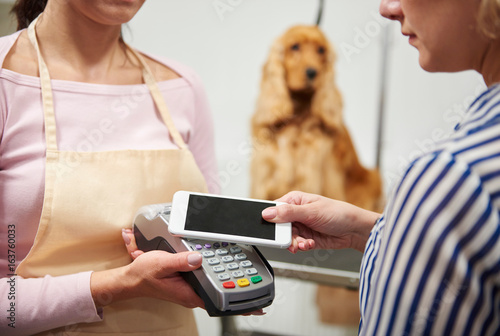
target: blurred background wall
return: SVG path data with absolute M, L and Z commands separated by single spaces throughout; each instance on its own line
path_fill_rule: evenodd
M 362 0 L 346 1 L 326 0 L 321 27 L 337 50 L 337 81 L 344 98 L 344 117 L 362 161 L 368 167 L 376 164 L 380 98 L 382 54 L 387 56 L 385 103 L 380 163 L 387 192 L 398 177 L 406 164 L 423 150 L 452 130 L 472 97 L 485 86 L 477 74 L 470 72 L 455 74 L 429 74 L 419 68 L 417 52 L 400 33 L 400 25 L 381 18 L 378 12 L 379 0 Z M 261 69 L 273 40 L 294 24 L 314 24 L 317 15 L 318 1 L 304 0 L 190 0 L 186 1 L 164 0 L 148 0 L 126 30 L 127 41 L 140 49 L 177 59 L 194 68 L 201 76 L 206 86 L 215 120 L 217 153 L 223 194 L 247 197 L 249 188 L 250 119 L 254 111 L 261 75 Z M 388 31 L 388 44 L 384 43 L 384 30 Z
M 375 166 L 378 152 L 386 194 L 398 179 L 409 162 L 424 151 L 432 148 L 434 141 L 441 139 L 450 133 L 476 95 L 485 88 L 481 78 L 473 72 L 454 74 L 429 74 L 419 68 L 417 52 L 400 33 L 400 24 L 383 20 L 378 13 L 379 0 L 326 0 L 321 27 L 337 50 L 337 82 L 344 99 L 344 119 L 350 131 L 361 161 L 367 166 Z M 215 123 L 219 175 L 223 194 L 247 197 L 249 192 L 249 164 L 251 148 L 250 123 L 258 93 L 262 67 L 272 42 L 290 26 L 298 24 L 314 24 L 319 2 L 308 0 L 148 0 L 138 14 L 124 30 L 125 40 L 140 50 L 169 57 L 193 67 L 202 78 L 210 101 Z M 277 298 L 265 317 L 239 317 L 235 320 L 240 328 L 282 335 L 356 335 L 356 328 L 342 328 L 323 325 L 318 321 L 314 298 L 315 284 L 303 281 L 278 278 L 276 284 Z M 219 320 L 210 318 L 199 309 L 196 314 L 201 335 L 216 335 L 220 330 Z M 13 1 L 0 0 L 0 34 L 5 35 L 15 29 L 7 13 Z M 377 148 L 378 125 L 382 125 L 381 146 Z M 384 97 L 384 119 L 380 119 L 381 97 Z M 381 68 L 384 58 L 388 62 L 385 71 Z

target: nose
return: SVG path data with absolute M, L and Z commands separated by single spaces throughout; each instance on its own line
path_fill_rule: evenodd
M 394 20 L 401 20 L 403 17 L 403 13 L 401 7 L 400 0 L 381 0 L 379 10 L 381 15 L 389 19 Z
M 317 70 L 313 68 L 307 68 L 306 71 L 306 75 L 309 80 L 313 80 L 317 75 Z

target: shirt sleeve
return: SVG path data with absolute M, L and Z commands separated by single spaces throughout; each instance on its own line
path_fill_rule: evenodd
M 373 230 L 366 247 L 361 274 L 360 305 L 361 311 L 360 335 L 479 335 L 492 334 L 488 330 L 496 327 L 498 312 L 498 281 L 500 242 L 497 211 L 493 209 L 489 195 L 478 176 L 466 164 L 459 162 L 449 154 L 441 153 L 423 157 L 410 167 L 387 206 L 384 216 Z
M 90 291 L 90 278 L 92 271 L 57 277 L 46 276 L 42 278 L 24 279 L 18 276 L 7 278 L 2 278 L 0 284 L 0 335 L 31 335 L 39 332 L 77 323 L 88 323 L 101 321 L 102 319 L 95 307 Z
M 4 129 L 7 109 L 5 105 L 7 100 L 5 96 L 3 85 L 2 81 L 0 79 L 0 143 L 2 142 Z

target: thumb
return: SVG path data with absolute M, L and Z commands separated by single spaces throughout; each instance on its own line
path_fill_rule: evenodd
M 281 205 L 267 208 L 262 211 L 262 218 L 268 221 L 277 223 L 290 222 L 303 222 L 306 218 L 311 216 L 307 215 L 303 205 L 285 204 Z
M 202 255 L 197 252 L 182 252 L 174 254 L 169 254 L 164 265 L 168 269 L 174 272 L 185 272 L 192 271 L 200 267 L 202 263 Z

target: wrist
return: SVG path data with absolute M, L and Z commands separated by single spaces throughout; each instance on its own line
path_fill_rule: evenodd
M 381 214 L 367 210 L 363 210 L 363 212 L 358 214 L 358 218 L 353 222 L 357 224 L 356 225 L 352 237 L 352 245 L 351 247 L 359 251 L 364 252 L 365 247 L 371 232 L 374 226 L 378 220 L 381 216 Z
M 96 307 L 102 307 L 117 301 L 128 299 L 135 297 L 133 289 L 134 287 L 133 282 L 133 278 L 127 276 L 128 265 L 113 269 L 102 271 L 93 272 L 91 278 L 91 293 Z

